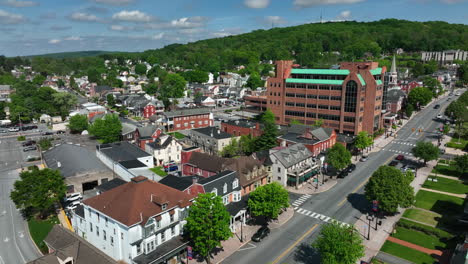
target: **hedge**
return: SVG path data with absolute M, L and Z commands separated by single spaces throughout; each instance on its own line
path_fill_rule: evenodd
M 453 235 L 443 230 L 436 228 L 428 226 L 413 222 L 409 220 L 404 219 L 400 219 L 400 220 L 397 224 L 397 226 L 422 232 L 426 234 L 435 236 L 439 238 L 440 239 L 450 239 L 454 236 Z

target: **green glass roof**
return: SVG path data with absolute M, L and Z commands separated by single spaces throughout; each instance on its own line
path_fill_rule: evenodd
M 349 70 L 341 69 L 293 69 L 292 68 L 291 73 L 296 74 L 308 74 L 327 75 L 347 75 L 351 72 Z
M 377 85 L 382 85 L 382 81 L 380 80 L 376 80 Z
M 358 74 L 358 77 L 361 83 L 361 85 L 366 85 L 366 83 L 361 75 L 362 74 Z
M 343 84 L 343 80 L 334 80 L 316 79 L 302 79 L 292 78 L 288 78 L 287 80 L 286 78 L 286 83 L 297 83 L 316 84 L 320 84 L 337 85 L 341 85 Z
M 379 67 L 379 68 L 374 69 L 370 70 L 371 74 L 374 75 L 380 75 L 382 72 L 382 68 Z

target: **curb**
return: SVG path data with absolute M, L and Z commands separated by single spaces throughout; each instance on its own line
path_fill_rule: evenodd
M 293 190 L 287 191 L 289 192 L 297 194 L 303 194 L 301 195 L 308 194 L 312 195 L 314 194 L 318 194 L 328 191 L 334 187 L 338 182 L 336 181 L 326 189 L 316 192 L 308 193 L 304 193 L 296 192 Z
M 285 219 L 285 221 L 277 226 L 275 227 L 270 227 L 270 229 L 275 229 L 279 228 L 289 221 L 294 215 L 295 214 L 295 210 L 294 210 L 291 206 L 287 208 L 292 210 L 292 213 L 289 218 Z
M 33 239 L 32 238 L 31 234 L 30 233 L 29 226 L 27 221 L 25 221 L 24 224 L 26 226 L 25 230 L 27 230 L 27 234 L 28 234 L 30 240 L 34 246 L 36 250 L 39 254 L 40 256 L 44 256 L 44 255 L 40 250 Z

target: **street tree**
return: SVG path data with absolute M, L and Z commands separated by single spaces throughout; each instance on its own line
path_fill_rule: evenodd
M 327 162 L 333 167 L 338 170 L 341 170 L 345 168 L 350 164 L 351 164 L 351 159 L 352 155 L 351 154 L 342 144 L 338 143 L 337 142 L 329 151 L 327 157 Z
M 468 154 L 463 154 L 465 155 L 459 155 L 454 158 L 455 162 L 456 162 L 455 164 L 459 172 L 463 174 L 464 173 L 467 171 L 468 171 Z
M 433 97 L 432 91 L 425 87 L 415 87 L 415 88 L 411 90 L 408 96 L 408 102 L 416 108 L 423 106 L 430 102 Z
M 264 216 L 267 220 L 276 219 L 281 211 L 289 206 L 289 198 L 287 190 L 277 182 L 275 182 L 259 187 L 252 192 L 251 191 L 248 201 L 248 206 L 252 215 L 257 216 Z
M 147 68 L 145 64 L 137 64 L 135 67 L 135 73 L 139 75 L 145 75 L 147 70 Z
M 452 102 L 451 102 L 444 112 L 445 114 L 446 115 L 458 121 L 468 121 L 468 114 L 467 105 L 462 102 L 463 101 L 457 100 Z
M 368 201 L 378 201 L 380 210 L 390 213 L 395 213 L 398 211 L 398 207 L 402 207 L 406 208 L 412 205 L 414 198 L 414 192 L 413 188 L 410 184 L 414 177 L 411 172 L 404 174 L 398 169 L 390 166 L 381 166 L 373 173 L 365 187 L 365 195 Z
M 275 115 L 270 111 L 272 110 L 268 109 L 261 115 L 261 123 L 264 125 L 263 134 L 257 138 L 256 143 L 256 150 L 267 150 L 277 146 L 278 127 L 275 123 Z
M 430 89 L 434 95 L 436 95 L 442 91 L 442 86 L 440 82 L 436 79 L 432 77 L 428 76 L 423 79 L 424 86 Z
M 93 124 L 89 125 L 88 129 L 89 133 L 97 138 L 103 142 L 101 143 L 110 143 L 114 142 L 119 141 L 122 129 L 122 125 L 118 115 L 111 114 L 95 120 Z
M 78 114 L 71 117 L 70 116 L 68 127 L 70 129 L 71 133 L 80 133 L 83 131 L 88 129 L 88 118 L 86 115 L 82 115 Z
M 414 111 L 414 106 L 410 104 L 408 104 L 407 106 L 406 104 L 405 110 L 405 114 L 408 118 L 412 116 L 412 114 Z
M 194 251 L 198 252 L 207 262 L 209 264 L 211 263 L 211 259 L 210 254 L 214 248 L 221 246 L 221 242 L 228 239 L 233 236 L 230 227 L 230 216 L 225 207 L 220 196 L 217 196 L 213 193 L 208 193 L 204 194 L 200 194 L 195 199 L 190 209 L 189 214 L 186 220 L 185 230 L 186 230 L 190 239 L 194 245 Z
M 412 150 L 412 154 L 416 157 L 423 160 L 424 162 L 424 166 L 426 165 L 427 161 L 435 160 L 439 157 L 440 153 L 440 152 L 439 148 L 430 142 L 418 141 L 420 142 L 417 142 L 415 147 Z
M 365 255 L 364 252 L 365 248 L 362 242 L 362 239 L 357 230 L 353 226 L 341 225 L 336 220 L 323 226 L 319 235 L 315 242 L 311 246 L 320 253 L 321 259 L 321 263 L 326 264 L 355 264 L 359 259 Z
M 366 131 L 360 131 L 356 137 L 355 144 L 356 148 L 357 148 L 361 151 L 369 147 L 373 144 L 373 140 L 372 139 Z
M 54 205 L 64 197 L 66 190 L 66 186 L 63 179 L 58 170 L 52 170 L 47 168 L 39 171 L 35 166 L 34 169 L 20 173 L 20 179 L 14 183 L 14 187 L 10 195 L 11 199 L 15 204 L 28 218 L 38 214 L 40 218 L 45 219 L 50 213 L 54 212 Z

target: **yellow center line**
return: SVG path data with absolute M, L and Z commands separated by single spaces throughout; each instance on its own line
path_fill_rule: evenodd
M 287 249 L 274 260 L 271 264 L 275 264 L 277 263 L 287 254 L 298 244 L 307 236 L 318 227 L 318 224 L 316 224 L 313 226 L 305 233 L 295 242 Z
M 358 186 L 349 194 L 351 194 L 356 192 L 366 184 L 369 180 L 369 178 L 368 178 L 364 181 Z M 338 203 L 337 206 L 340 207 L 346 202 L 347 198 L 346 196 L 345 198 Z M 386 164 L 395 157 L 392 156 L 390 157 L 385 161 L 383 165 L 387 165 Z

